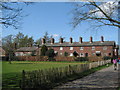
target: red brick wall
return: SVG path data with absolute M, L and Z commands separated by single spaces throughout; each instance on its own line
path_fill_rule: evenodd
M 103 50 L 103 47 L 105 46 L 95 46 L 95 50 L 92 50 L 92 47 L 87 47 L 87 46 L 82 49 L 84 50 L 80 50 L 80 47 L 73 47 L 73 50 L 70 50 L 70 47 L 63 47 L 63 50 L 60 50 L 60 47 L 53 47 L 54 51 L 57 51 L 59 56 L 61 52 L 64 56 L 64 52 L 73 53 L 75 50 L 78 54 L 83 53 L 88 53 L 88 55 L 89 57 L 94 55 L 92 54 L 97 52 L 95 51 L 100 51 L 102 56 L 105 56 L 104 53 L 108 54 L 107 55 L 107 57 L 110 52 L 112 57 L 114 53 L 113 52 L 113 46 L 107 46 L 107 50 Z

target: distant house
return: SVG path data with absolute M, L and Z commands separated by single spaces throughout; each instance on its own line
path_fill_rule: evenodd
M 2 42 L 0 40 L 0 57 L 6 56 L 5 55 L 5 51 L 2 47 Z
M 1 57 L 5 56 L 5 51 L 0 45 L 0 57 Z
M 27 56 L 36 55 L 40 52 L 39 51 L 38 47 L 22 47 L 18 49 L 17 49 L 15 53 L 16 56 Z

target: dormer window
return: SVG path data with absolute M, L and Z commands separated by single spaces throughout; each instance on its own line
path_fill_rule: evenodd
M 84 48 L 85 47 L 80 47 L 80 50 L 83 50 Z
M 63 47 L 60 47 L 60 50 L 63 50 Z
M 73 50 L 73 47 L 70 47 L 70 50 Z

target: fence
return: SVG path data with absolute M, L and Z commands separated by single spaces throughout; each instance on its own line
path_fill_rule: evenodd
M 111 61 L 109 60 L 105 61 L 100 61 L 87 64 L 83 64 L 71 66 L 71 65 L 64 67 L 56 68 L 52 68 L 44 70 L 43 70 L 27 71 L 26 73 L 23 69 L 21 84 L 20 82 L 20 87 L 23 88 L 49 88 L 53 83 L 57 83 L 62 80 L 65 79 L 65 78 L 75 74 L 78 74 L 82 72 L 90 69 L 96 67 L 104 65 L 108 63 L 111 63 Z

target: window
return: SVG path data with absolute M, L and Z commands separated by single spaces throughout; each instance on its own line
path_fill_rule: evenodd
M 104 56 L 107 56 L 107 53 L 104 53 Z
M 85 53 L 85 57 L 88 57 L 88 53 Z
M 62 53 L 59 54 L 62 55 Z
M 93 45 L 92 50 L 95 50 L 95 47 Z
M 73 47 L 70 47 L 70 50 L 73 50 Z
M 111 56 L 111 53 L 107 54 L 110 56 Z
M 84 57 L 84 53 L 80 53 L 80 57 Z
M 92 53 L 93 57 L 95 54 L 96 53 Z
M 103 50 L 107 50 L 107 47 L 105 46 L 104 45 Z
M 54 51 L 54 53 L 59 53 L 56 51 Z
M 101 52 L 100 51 L 96 51 L 96 56 L 101 56 Z
M 63 47 L 60 47 L 60 50 L 63 50 Z
M 83 47 L 80 47 L 80 50 L 83 50 Z
M 73 53 L 70 53 L 70 56 L 73 56 Z

